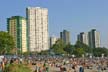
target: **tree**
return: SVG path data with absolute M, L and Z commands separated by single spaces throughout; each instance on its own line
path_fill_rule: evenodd
M 78 56 L 83 56 L 81 55 L 86 53 L 85 52 L 83 48 L 77 48 L 76 51 L 77 49 Z
M 73 45 L 69 44 L 65 46 L 67 47 L 63 48 L 65 49 L 63 50 L 67 52 L 67 54 L 73 54 L 73 51 L 75 48 Z
M 15 46 L 15 44 L 12 36 L 11 36 L 6 32 L 1 31 L 0 34 L 0 54 L 11 53 L 12 53 L 12 51 Z
M 107 48 L 103 48 L 99 47 L 101 48 L 94 48 L 93 51 L 94 56 L 102 57 L 101 56 L 103 53 L 106 57 L 108 54 L 108 49 Z
M 91 53 L 91 48 L 87 45 L 79 41 L 77 41 L 75 45 L 75 48 L 83 48 L 83 50 L 87 53 Z
M 30 52 L 28 51 L 26 52 L 24 52 L 23 55 L 26 56 L 30 55 Z
M 52 51 L 56 54 L 65 54 L 66 52 L 64 50 L 65 45 L 66 46 L 64 42 L 62 42 L 64 41 L 60 39 L 58 40 L 57 40 L 55 44 L 51 47 Z
M 49 54 L 49 50 L 45 50 L 43 51 L 42 51 L 38 54 L 43 55 L 48 55 Z
M 87 45 L 79 41 L 77 41 L 75 45 L 75 49 L 73 53 L 78 56 L 82 56 L 82 54 L 91 53 L 91 48 Z

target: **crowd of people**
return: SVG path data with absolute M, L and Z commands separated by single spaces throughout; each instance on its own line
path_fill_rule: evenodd
M 5 69 L 5 67 L 7 63 L 7 58 L 3 56 L 0 56 L 0 72 L 3 72 Z
M 25 56 L 16 58 L 11 58 L 9 59 L 5 57 L 1 59 L 3 60 L 0 59 L 0 72 L 3 72 L 5 70 L 5 66 L 9 64 L 16 63 L 21 64 L 25 64 L 25 63 L 29 65 L 31 65 L 31 70 L 32 68 L 33 72 L 108 72 L 108 58 L 75 58 L 71 57 L 55 56 L 28 56 L 24 57 Z
M 8 72 L 8 69 L 9 65 L 14 64 L 20 64 L 24 63 L 24 60 L 23 59 L 19 57 L 13 57 L 15 56 L 8 57 L 3 55 L 1 56 L 0 57 L 0 72 Z
M 78 58 L 66 57 L 54 56 L 50 57 L 48 56 L 44 56 L 42 57 L 32 57 L 31 60 L 32 58 L 31 62 L 34 66 L 35 70 L 35 72 L 45 72 L 43 71 L 48 72 L 58 72 L 56 71 L 61 72 L 108 72 L 108 58 Z

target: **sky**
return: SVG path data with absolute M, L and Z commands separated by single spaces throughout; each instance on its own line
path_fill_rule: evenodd
M 0 0 L 0 30 L 6 31 L 7 20 L 6 19 L 12 16 L 16 16 L 17 15 L 26 17 L 26 8 L 29 7 L 39 7 L 48 8 L 48 14 L 49 20 L 48 18 L 49 34 L 50 36 L 54 36 L 59 37 L 59 32 L 63 31 L 63 29 L 70 31 L 71 35 L 71 41 L 73 45 L 76 42 L 77 38 L 77 34 L 79 34 L 81 32 L 87 32 L 94 28 L 98 30 L 96 31 L 99 31 L 101 35 L 101 46 L 104 47 L 108 47 L 108 0 Z

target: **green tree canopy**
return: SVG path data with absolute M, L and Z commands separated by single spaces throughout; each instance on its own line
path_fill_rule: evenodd
M 65 51 L 69 54 L 73 54 L 73 51 L 75 48 L 73 45 L 69 44 L 65 46 L 64 51 Z
M 11 53 L 12 52 L 14 47 L 15 47 L 14 41 L 12 36 L 11 36 L 6 32 L 0 31 L 0 54 L 9 53 Z
M 85 52 L 83 48 L 76 48 L 75 51 L 75 55 L 76 55 L 81 57 L 83 53 L 84 55 L 85 53 Z
M 91 48 L 87 45 L 79 41 L 77 41 L 75 45 L 75 48 L 83 48 L 83 49 L 86 53 L 90 53 L 91 52 Z
M 94 48 L 93 51 L 94 56 L 98 56 L 99 58 L 103 53 L 106 57 L 108 54 L 108 49 L 106 48 Z
M 52 49 L 55 54 L 67 54 L 65 53 L 73 55 L 71 54 L 74 54 L 76 56 L 81 57 L 84 53 L 84 55 L 89 54 L 90 56 L 91 52 L 94 56 L 99 56 L 99 57 L 103 54 L 106 56 L 108 56 L 108 49 L 106 48 L 91 48 L 87 45 L 79 41 L 77 41 L 75 45 L 70 45 L 72 44 L 65 45 L 65 43 L 61 40 L 60 39 L 52 46 L 51 50 Z
M 48 55 L 49 54 L 49 50 L 45 50 L 43 51 L 42 51 L 38 54 L 43 55 Z
M 56 42 L 52 47 L 51 49 L 52 49 L 55 54 L 65 54 L 64 47 L 66 46 L 64 42 L 62 42 L 64 41 L 60 39 L 57 41 Z

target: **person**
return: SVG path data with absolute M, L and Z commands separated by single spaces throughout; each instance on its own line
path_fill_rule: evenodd
M 97 68 L 98 72 L 101 72 L 101 65 L 99 63 Z
M 5 65 L 3 60 L 1 64 L 2 66 L 2 71 L 4 71 Z
M 72 68 L 73 72 L 76 72 L 75 65 L 73 65 Z
M 47 66 L 46 68 L 46 72 L 49 72 L 49 68 Z
M 22 60 L 23 61 L 21 57 L 20 59 L 20 64 L 22 64 Z
M 0 72 L 2 72 L 2 63 L 0 63 Z
M 84 72 L 84 68 L 82 66 L 79 68 L 79 72 Z
M 14 62 L 13 59 L 13 57 L 10 61 L 10 65 L 11 64 Z
M 46 63 L 45 62 L 43 66 L 46 67 Z
M 40 72 L 40 67 L 36 66 L 35 71 L 36 72 Z

